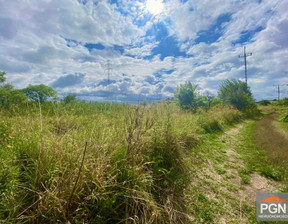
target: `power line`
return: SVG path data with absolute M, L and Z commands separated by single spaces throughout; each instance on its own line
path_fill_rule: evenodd
M 242 55 L 237 56 L 240 58 L 244 58 L 245 72 L 245 79 L 246 85 L 248 83 L 248 79 L 247 68 L 247 57 L 252 56 L 252 53 L 246 53 L 246 46 L 244 46 L 244 54 Z
M 282 4 L 282 0 L 280 0 L 277 2 L 276 3 L 272 9 L 271 7 L 271 14 L 267 21 L 266 22 L 267 25 L 268 23 L 272 17 L 274 15 L 275 15 L 276 10 L 280 4 L 281 2 Z

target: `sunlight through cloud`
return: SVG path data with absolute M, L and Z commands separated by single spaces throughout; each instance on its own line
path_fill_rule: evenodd
M 164 9 L 164 5 L 162 0 L 147 0 L 146 5 L 147 10 L 152 14 L 155 16 L 161 13 L 162 13 L 163 9 Z

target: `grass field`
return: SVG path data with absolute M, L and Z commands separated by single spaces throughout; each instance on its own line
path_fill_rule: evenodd
M 187 157 L 196 145 L 202 142 L 207 133 L 220 132 L 227 127 L 241 120 L 243 114 L 232 108 L 220 106 L 215 107 L 208 111 L 200 111 L 196 114 L 180 111 L 176 105 L 164 103 L 142 106 L 102 103 L 85 103 L 77 102 L 70 105 L 49 102 L 41 105 L 34 104 L 12 110 L 8 113 L 3 110 L 1 115 L 0 132 L 1 143 L 0 148 L 0 179 L 1 185 L 0 218 L 6 222 L 17 222 L 52 223 L 69 221 L 77 223 L 150 223 L 185 222 L 185 217 L 186 206 L 183 202 L 183 191 L 190 182 L 190 167 L 188 167 Z
M 77 102 L 69 104 L 47 102 L 43 104 L 32 103 L 7 111 L 1 110 L 0 136 L 0 219 L 4 223 L 156 223 L 216 223 L 225 220 L 229 223 L 242 222 L 252 222 L 255 218 L 254 206 L 245 196 L 254 180 L 257 173 L 273 181 L 286 182 L 287 173 L 277 157 L 273 159 L 269 150 L 266 146 L 265 139 L 269 141 L 269 133 L 264 134 L 262 128 L 272 124 L 266 120 L 243 122 L 248 116 L 231 107 L 219 105 L 212 107 L 209 111 L 199 109 L 197 113 L 180 110 L 174 103 L 155 103 L 148 105 L 128 105 L 122 104 Z M 240 192 L 244 194 L 243 202 L 239 201 Z M 240 122 L 242 126 L 234 126 Z

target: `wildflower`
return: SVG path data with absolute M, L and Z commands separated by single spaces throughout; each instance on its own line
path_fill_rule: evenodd
M 12 148 L 12 146 L 11 145 L 7 145 L 7 148 Z

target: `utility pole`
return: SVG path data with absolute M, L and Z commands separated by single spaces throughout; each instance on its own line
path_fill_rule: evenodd
M 278 87 L 278 100 L 282 99 L 281 98 L 281 88 L 280 90 L 281 86 L 286 86 L 287 85 L 288 87 L 288 84 L 281 84 L 283 85 L 277 84 L 279 85 L 273 85 Z
M 246 48 L 244 45 L 244 54 L 242 55 L 237 56 L 240 58 L 244 58 L 245 72 L 245 80 L 246 84 L 248 84 L 248 80 L 247 69 L 247 57 L 252 56 L 252 53 L 246 53 Z

